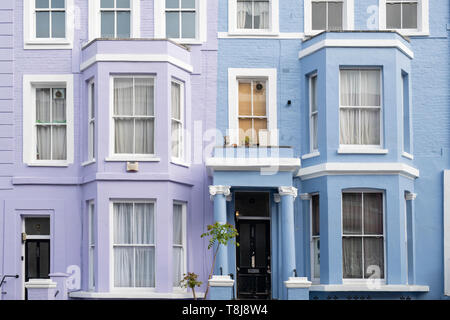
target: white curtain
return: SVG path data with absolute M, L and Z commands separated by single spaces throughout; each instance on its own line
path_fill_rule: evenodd
M 343 205 L 343 234 L 347 235 L 352 234 L 362 234 L 362 223 L 361 219 L 362 215 L 362 193 L 343 193 L 342 197 Z
M 133 116 L 133 79 L 129 78 L 116 78 L 114 81 L 114 116 Z M 116 118 L 115 121 L 115 153 L 133 153 L 134 122 L 132 119 Z
M 384 258 L 383 237 L 377 238 L 364 238 L 364 268 L 365 278 L 384 278 Z
M 269 1 L 255 1 L 254 4 L 254 15 L 255 23 L 254 28 L 257 29 L 268 29 L 269 27 Z M 257 24 L 258 19 L 259 20 L 259 24 Z
M 354 144 L 359 144 L 360 139 L 359 138 L 359 109 L 347 109 L 341 108 L 340 113 L 340 144 L 347 144 L 351 145 Z
M 183 246 L 183 239 L 182 216 L 182 205 L 178 204 L 174 204 L 173 209 L 173 262 L 173 287 L 179 287 L 183 276 L 184 270 L 184 254 L 182 244 Z
M 237 28 L 240 29 L 251 29 L 252 25 L 252 2 L 250 1 L 238 1 L 237 4 Z
M 126 247 L 114 247 L 114 281 L 115 287 L 133 287 L 133 282 L 134 274 L 133 270 L 134 256 L 134 248 Z
M 133 243 L 138 244 L 154 244 L 154 205 L 149 203 L 136 203 L 134 208 L 135 212 L 135 217 L 133 226 L 134 232 L 134 239 Z
M 171 93 L 171 113 L 173 118 L 171 127 L 172 137 L 171 135 L 172 141 L 172 156 L 176 157 L 180 157 L 181 133 L 182 127 L 180 122 L 181 120 L 181 86 L 177 83 L 172 82 Z
M 64 160 L 68 157 L 66 157 L 67 152 L 66 125 L 61 125 L 59 126 L 52 126 L 52 156 L 53 160 Z
M 364 193 L 364 233 L 372 235 L 383 235 L 383 208 L 382 193 Z
M 51 160 L 51 126 L 43 126 L 39 125 L 38 127 L 37 125 L 37 160 Z
M 155 287 L 155 250 L 152 246 L 148 248 L 136 248 L 136 257 L 135 270 L 136 280 L 135 287 Z
M 37 123 L 49 123 L 50 121 L 50 89 L 46 88 L 44 89 L 36 89 L 36 119 Z
M 362 269 L 362 238 L 358 237 L 343 237 L 343 274 L 344 278 L 363 278 Z

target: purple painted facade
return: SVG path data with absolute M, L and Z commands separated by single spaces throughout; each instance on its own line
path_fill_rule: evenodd
M 169 297 L 190 297 L 190 293 L 174 293 L 172 274 L 172 208 L 175 200 L 186 204 L 186 271 L 198 273 L 205 283 L 210 266 L 210 257 L 206 242 L 200 238 L 206 224 L 212 223 L 212 204 L 209 198 L 208 187 L 210 183 L 202 153 L 215 138 L 204 139 L 204 131 L 215 127 L 215 111 L 217 80 L 217 5 L 215 1 L 207 1 L 207 42 L 183 46 L 164 39 L 155 39 L 153 1 L 140 1 L 140 39 L 100 39 L 88 41 L 89 12 L 87 0 L 74 0 L 75 24 L 73 49 L 24 49 L 24 12 L 23 1 L 3 0 L 0 4 L 0 214 L 0 274 L 19 274 L 19 279 L 9 279 L 1 289 L 0 299 L 24 299 L 24 245 L 21 239 L 25 217 L 50 217 L 50 273 L 69 273 L 69 288 L 72 298 L 117 298 L 136 297 L 135 292 L 119 292 L 112 289 L 112 200 L 150 200 L 155 202 L 155 287 L 149 292 L 137 292 L 138 297 L 148 298 Z M 23 81 L 25 75 L 53 75 L 58 74 L 73 75 L 74 160 L 66 166 L 31 166 L 24 161 L 24 114 L 25 107 Z M 139 162 L 139 172 L 126 172 L 127 160 L 110 160 L 110 131 L 111 75 L 152 75 L 155 80 L 155 156 L 160 160 Z M 187 133 L 188 148 L 186 164 L 171 163 L 170 90 L 172 77 L 184 83 L 185 93 L 185 124 Z M 95 81 L 95 162 L 87 163 L 88 119 L 88 81 Z M 94 262 L 95 288 L 89 292 L 88 201 L 94 201 L 95 245 Z M 112 61 L 104 61 L 98 57 L 117 55 Z

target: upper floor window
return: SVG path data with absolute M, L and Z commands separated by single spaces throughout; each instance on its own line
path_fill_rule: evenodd
M 166 16 L 166 38 L 185 39 L 195 39 L 197 26 L 196 27 L 197 15 L 196 0 L 166 0 L 165 14 Z
M 172 81 L 171 86 L 171 122 L 172 138 L 172 158 L 183 161 L 184 156 L 184 108 L 184 85 L 180 82 L 176 81 Z
M 314 74 L 309 78 L 310 92 L 309 91 L 310 97 L 310 151 L 313 152 L 318 150 L 318 117 L 317 94 L 317 74 Z
M 66 24 L 66 7 L 65 0 L 35 0 L 35 6 L 36 38 L 65 38 Z
M 95 161 L 95 85 L 94 81 L 90 81 L 88 85 L 88 119 L 87 123 L 88 127 L 88 142 L 87 146 L 88 148 L 87 161 Z
M 304 7 L 305 35 L 313 35 L 325 30 L 353 30 L 354 22 L 353 20 L 354 0 L 305 0 Z
M 237 0 L 237 29 L 269 29 L 270 17 L 270 0 Z
M 405 35 L 426 35 L 429 33 L 428 16 L 428 0 L 380 0 L 379 7 L 380 30 L 389 29 L 394 29 Z
M 340 142 L 341 146 L 350 145 L 362 145 L 372 147 L 381 147 L 381 70 L 377 69 L 340 69 Z

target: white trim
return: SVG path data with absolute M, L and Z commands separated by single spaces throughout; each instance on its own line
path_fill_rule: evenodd
M 410 178 L 419 178 L 419 170 L 411 166 L 401 163 L 390 163 L 386 162 L 376 163 L 372 162 L 360 163 L 325 163 L 309 167 L 303 168 L 299 170 L 297 176 L 304 180 L 312 179 L 323 176 L 334 175 L 401 175 Z
M 230 144 L 239 144 L 239 126 L 238 115 L 239 111 L 238 106 L 239 102 L 238 85 L 238 80 L 241 78 L 258 79 L 256 78 L 266 79 L 266 92 L 267 96 L 266 100 L 267 116 L 268 123 L 267 128 L 270 134 L 270 146 L 278 146 L 278 131 L 277 114 L 278 110 L 277 99 L 277 69 L 275 68 L 260 69 L 246 68 L 228 68 L 228 116 L 229 120 L 228 127 L 228 135 L 230 138 Z
M 214 170 L 225 171 L 257 171 L 266 168 L 270 172 L 270 168 L 277 169 L 277 171 L 288 171 L 292 172 L 297 170 L 300 167 L 301 163 L 300 159 L 296 158 L 206 158 L 206 166 Z
M 95 272 L 95 257 L 97 250 L 96 236 L 95 219 L 96 221 L 95 206 L 95 201 L 90 199 L 87 203 L 88 215 L 87 214 L 88 224 L 88 238 L 87 236 L 88 241 L 87 245 L 88 249 L 88 287 L 89 291 L 95 290 L 95 279 L 96 281 Z M 90 256 L 91 248 L 94 252 L 93 259 L 91 259 L 91 254 Z M 93 239 L 91 237 L 92 231 L 94 232 Z M 92 224 L 92 220 L 94 223 Z
M 417 10 L 418 12 L 417 23 L 418 29 L 395 29 L 396 31 L 405 36 L 430 36 L 429 25 L 429 0 L 418 0 L 418 6 Z M 379 0 L 379 30 L 392 30 L 386 28 L 386 0 Z
M 398 39 L 386 39 L 382 40 L 374 39 L 325 39 L 308 47 L 304 49 L 299 52 L 299 60 L 313 53 L 324 48 L 333 47 L 365 48 L 397 48 L 410 58 L 413 59 L 414 57 L 414 52 Z
M 65 9 L 66 17 L 66 24 L 65 28 L 66 36 L 65 38 L 36 38 L 35 34 L 36 30 L 35 15 L 35 0 L 23 0 L 23 26 L 24 48 L 25 50 L 30 49 L 72 49 L 73 47 L 74 32 L 75 26 L 75 16 L 78 12 L 78 8 L 74 7 L 74 0 L 66 0 L 66 5 Z
M 101 27 L 100 4 L 100 0 L 89 0 L 89 31 L 88 29 L 89 37 L 89 41 L 101 37 Z M 131 10 L 131 14 L 130 21 L 131 19 L 130 34 L 130 38 L 140 38 L 140 22 L 141 18 L 140 3 L 141 0 L 130 0 Z
M 444 233 L 443 237 L 444 253 L 444 293 L 446 296 L 450 296 L 450 170 L 444 170 L 443 203 L 444 210 L 443 215 L 444 215 L 443 220 L 444 225 L 443 229 Z
M 196 0 L 196 37 L 193 39 L 170 39 L 176 42 L 182 44 L 199 44 L 203 43 L 207 41 L 207 0 Z M 166 39 L 165 14 L 165 0 L 153 0 L 154 6 L 154 29 L 155 38 L 160 39 Z
M 160 162 L 161 160 L 160 158 L 156 157 L 142 157 L 142 158 L 135 156 L 137 157 L 126 156 L 122 157 L 119 155 L 115 156 L 115 155 L 110 156 L 112 157 L 106 157 L 104 161 L 107 162 Z
M 305 194 L 308 195 L 308 199 L 304 199 L 307 197 L 302 197 L 303 193 L 300 197 L 301 200 L 310 200 L 309 204 L 310 208 L 310 214 L 309 212 L 310 222 L 309 224 L 310 228 L 310 266 L 311 282 L 314 283 L 320 283 L 320 260 L 319 261 L 319 277 L 317 278 L 316 278 L 314 273 L 315 269 L 314 260 L 314 241 L 315 239 L 319 239 L 319 245 L 320 243 L 320 195 L 319 193 L 316 193 L 312 194 Z M 313 235 L 313 202 L 312 200 L 315 195 L 319 198 L 319 235 Z M 319 258 L 320 256 L 320 244 L 319 246 Z
M 313 36 L 325 30 L 312 30 L 312 2 L 323 1 L 331 1 L 329 0 L 304 0 L 304 30 L 305 36 Z M 343 30 L 354 30 L 354 0 L 341 0 L 344 2 L 343 9 Z
M 137 291 L 129 292 L 122 292 L 118 291 L 110 292 L 92 292 L 80 291 L 70 292 L 69 295 L 71 298 L 92 299 L 188 299 L 192 298 L 192 292 L 183 292 L 173 290 L 175 291 L 171 293 L 151 292 L 135 292 Z M 204 293 L 202 292 L 196 292 L 197 298 L 204 298 Z
M 210 286 L 213 287 L 233 287 L 235 281 L 231 279 L 231 277 L 227 275 L 213 275 L 211 279 L 208 280 Z
M 191 73 L 194 71 L 193 66 L 185 62 L 178 59 L 167 54 L 96 54 L 87 60 L 81 63 L 80 67 L 80 71 L 83 71 L 88 68 L 92 65 L 98 62 L 165 62 L 170 63 L 182 69 Z
M 29 281 L 27 282 L 25 282 L 25 288 L 32 289 L 51 289 L 56 288 L 57 284 L 58 283 L 54 282 L 50 279 L 42 279 L 39 278 L 35 279 L 29 279 Z
M 313 285 L 310 287 L 310 291 L 325 292 L 429 292 L 429 286 L 415 285 L 402 285 L 384 284 L 380 284 L 375 286 L 371 284 L 370 279 L 368 281 L 364 281 L 364 283 L 358 284 L 343 284 L 317 285 Z
M 74 76 L 71 74 L 56 74 L 51 75 L 23 75 L 23 162 L 30 166 L 67 166 L 74 162 Z M 37 160 L 35 151 L 36 141 L 35 121 L 36 113 L 36 103 L 35 86 L 53 86 L 57 85 L 66 87 L 66 118 L 67 160 Z
M 314 151 L 314 152 L 307 154 L 304 155 L 300 158 L 303 160 L 304 160 L 320 156 L 320 152 L 318 151 Z
M 317 146 L 319 146 L 318 137 L 319 139 L 319 134 L 320 130 L 318 129 L 319 123 L 319 109 L 317 101 L 318 83 L 318 73 L 316 72 L 312 74 L 308 76 L 308 78 L 309 108 L 309 144 L 310 154 L 318 153 L 318 147 L 316 150 L 314 147 L 313 119 L 312 102 L 313 101 L 312 96 L 312 79 L 315 78 L 316 85 L 315 88 L 314 99 L 316 103 L 316 110 L 314 115 L 317 116 L 317 137 L 316 135 L 317 142 Z
M 170 118 L 171 138 L 169 142 L 169 148 L 170 152 L 171 162 L 182 165 L 185 163 L 186 155 L 186 105 L 185 98 L 186 92 L 185 87 L 185 83 L 175 78 L 171 78 L 170 85 L 172 91 L 172 84 L 176 84 L 179 85 L 180 95 L 179 107 L 180 111 L 180 119 L 172 118 L 172 101 L 170 98 L 170 106 L 169 110 L 170 114 Z M 179 157 L 174 157 L 172 153 L 173 152 L 172 148 L 173 136 L 172 125 L 172 121 L 174 121 L 181 125 L 181 130 L 178 134 L 179 144 Z
M 409 159 L 412 160 L 414 159 L 414 156 L 411 154 L 406 152 L 402 152 L 401 156 Z
M 222 32 L 218 32 L 217 38 L 222 39 L 291 39 L 302 40 L 305 38 L 304 33 L 285 32 L 273 33 L 269 32 L 265 33 L 252 34 L 235 32 L 236 33 Z
M 237 29 L 237 0 L 228 0 L 228 35 L 232 36 L 234 35 L 265 36 L 270 35 L 275 36 L 279 34 L 279 0 L 270 0 L 270 8 L 269 29 Z
M 341 154 L 388 154 L 389 150 L 375 147 L 364 147 L 364 145 L 361 145 L 361 147 L 353 147 L 341 145 L 336 153 Z
M 87 117 L 87 138 L 88 138 L 86 158 L 88 163 L 95 162 L 96 154 L 96 144 L 95 138 L 97 135 L 95 132 L 97 126 L 96 123 L 97 113 L 96 106 L 97 102 L 96 98 L 97 98 L 96 92 L 97 88 L 96 82 L 92 78 L 88 83 L 87 87 L 88 89 L 88 101 L 87 106 L 88 104 Z M 90 128 L 92 122 L 93 123 L 94 131 L 92 137 Z M 92 112 L 94 115 L 93 119 L 91 116 Z M 92 155 L 90 154 L 92 150 Z
M 289 280 L 285 281 L 284 282 L 286 288 L 291 289 L 303 289 L 310 288 L 312 283 L 311 281 L 307 281 L 309 280 L 305 277 L 289 277 Z
M 410 201 L 415 200 L 417 196 L 417 193 L 406 192 L 405 195 L 405 200 Z

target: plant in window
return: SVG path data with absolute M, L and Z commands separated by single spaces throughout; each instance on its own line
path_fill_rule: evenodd
M 199 287 L 203 284 L 202 283 L 201 281 L 197 281 L 198 277 L 198 275 L 194 273 L 190 272 L 186 273 L 188 274 L 183 274 L 184 277 L 180 282 L 181 287 L 185 288 L 189 288 L 192 290 L 193 294 L 194 300 L 198 300 L 197 299 L 195 292 L 195 287 Z
M 234 239 L 237 237 L 238 233 L 234 226 L 228 223 L 223 224 L 219 222 L 215 222 L 215 225 L 207 225 L 207 232 L 202 234 L 201 238 L 207 237 L 211 237 L 209 240 L 208 249 L 210 249 L 216 245 L 214 253 L 211 271 L 209 275 L 208 279 L 211 279 L 214 270 L 216 258 L 221 245 L 226 246 L 230 243 L 239 246 L 239 244 Z M 209 281 L 205 293 L 205 298 L 206 300 L 209 289 Z

